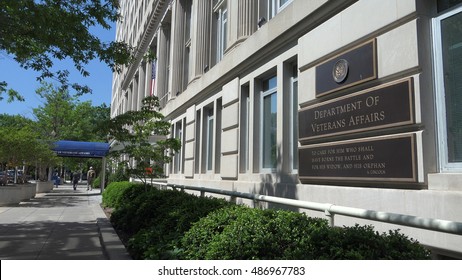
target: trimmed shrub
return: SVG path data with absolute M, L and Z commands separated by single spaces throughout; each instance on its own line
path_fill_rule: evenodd
M 157 215 L 156 210 L 158 206 L 158 201 L 161 201 L 162 197 L 162 192 L 154 188 L 150 188 L 146 192 L 143 185 L 128 187 L 120 196 L 120 202 L 117 208 L 113 212 L 111 216 L 111 221 L 116 229 L 120 230 L 129 236 L 132 236 L 142 228 L 148 227 L 151 223 L 154 217 Z
M 222 233 L 224 229 L 236 220 L 240 216 L 244 213 L 251 210 L 250 208 L 234 205 L 210 213 L 207 217 L 202 218 L 191 227 L 185 234 L 181 241 L 183 251 L 181 255 L 182 258 L 191 260 L 200 259 L 209 259 L 208 255 L 210 244 L 214 238 Z
M 299 246 L 304 243 L 312 231 L 327 227 L 327 221 L 316 218 L 309 218 L 305 214 L 280 210 L 265 210 L 249 208 L 244 206 L 233 206 L 215 211 L 206 217 L 195 223 L 182 239 L 182 257 L 186 259 L 289 259 L 299 251 Z
M 116 170 L 114 171 L 116 172 L 109 173 L 108 178 L 108 183 L 117 182 L 122 182 L 127 181 L 131 178 L 130 177 L 126 171 L 124 166 L 122 165 L 118 165 Z
M 394 259 L 430 259 L 430 253 L 416 241 L 403 235 L 397 230 L 380 234 L 371 226 L 359 226 L 339 228 L 330 228 L 326 220 L 308 217 L 303 213 L 281 210 L 262 210 L 231 204 L 223 199 L 198 197 L 181 191 L 171 190 L 159 190 L 155 188 L 147 188 L 143 185 L 126 182 L 110 183 L 103 195 L 103 204 L 116 208 L 111 216 L 111 221 L 116 229 L 123 232 L 127 242 L 129 251 L 134 259 L 266 259 L 270 260 L 283 259 Z
M 128 189 L 131 192 L 137 192 L 142 185 L 135 183 L 125 181 L 123 182 L 115 182 L 111 183 L 107 186 L 102 194 L 102 202 L 105 207 L 116 208 L 120 207 L 125 198 L 124 199 L 124 194 Z M 136 189 L 132 188 L 135 187 Z
M 176 258 L 176 249 L 182 236 L 190 227 L 192 223 L 207 215 L 212 211 L 230 205 L 224 199 L 210 198 L 203 198 L 180 191 L 169 190 L 163 191 L 151 188 L 147 191 L 139 191 L 135 194 L 129 189 L 123 193 L 124 201 L 113 213 L 111 217 L 111 221 L 115 228 L 122 231 L 131 237 L 128 242 L 128 248 L 134 259 L 167 259 Z
M 429 252 L 416 241 L 408 238 L 397 231 L 391 231 L 387 234 L 380 234 L 374 231 L 372 226 L 359 226 L 339 228 L 330 228 L 326 220 L 308 217 L 304 214 L 295 212 L 253 209 L 241 206 L 235 206 L 217 210 L 195 223 L 188 232 L 186 232 L 181 242 L 182 250 L 181 256 L 186 259 L 331 259 L 425 259 L 429 259 Z
M 333 260 L 337 259 L 374 260 L 396 260 L 419 259 L 430 259 L 430 252 L 418 243 L 417 241 L 402 234 L 398 230 L 390 231 L 387 233 L 380 233 L 374 230 L 373 226 L 369 225 L 361 226 L 356 224 L 354 227 L 332 228 L 325 232 L 321 233 L 316 242 L 314 248 L 317 255 L 316 259 L 325 259 Z

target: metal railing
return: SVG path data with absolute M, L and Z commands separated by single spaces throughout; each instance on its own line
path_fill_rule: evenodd
M 312 202 L 257 194 L 223 190 L 203 187 L 187 186 L 170 184 L 163 182 L 152 182 L 153 185 L 163 188 L 168 188 L 184 190 L 198 191 L 202 197 L 207 193 L 211 193 L 229 196 L 232 198 L 241 198 L 278 204 L 323 212 L 329 221 L 330 226 L 334 226 L 334 219 L 335 215 L 339 215 L 388 223 L 422 229 L 453 234 L 458 235 L 462 235 L 462 223 L 446 220 L 419 217 L 417 216 L 407 215 L 370 210 L 334 205 L 335 204 Z

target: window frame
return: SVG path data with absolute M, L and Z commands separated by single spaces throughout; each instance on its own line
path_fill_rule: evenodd
M 298 159 L 298 105 L 299 107 L 298 100 L 298 73 L 294 72 L 290 80 L 290 117 L 289 115 L 290 123 L 290 133 L 289 148 L 290 154 L 289 159 L 291 172 L 294 174 L 298 173 L 299 164 Z M 298 71 L 296 63 L 294 65 L 294 71 Z
M 277 152 L 277 121 L 278 107 L 277 76 L 276 74 L 261 80 L 262 85 L 262 89 L 260 93 L 260 117 L 259 121 L 260 127 L 260 148 L 259 157 L 260 167 L 260 171 L 266 173 L 275 172 L 277 168 L 278 155 Z M 264 106 L 264 101 L 266 97 L 273 95 L 274 94 L 276 98 L 276 156 L 276 161 L 274 167 L 265 167 L 264 164 L 264 135 L 264 124 L 265 120 L 264 117 L 265 113 Z M 266 81 L 269 81 L 274 78 L 276 82 L 276 84 L 274 87 L 264 90 L 263 85 Z
M 267 4 L 267 15 L 268 19 L 272 19 L 274 17 L 284 9 L 290 4 L 294 1 L 292 0 L 288 0 L 285 3 L 281 4 L 281 0 L 267 0 L 266 6 Z
M 180 150 L 175 153 L 174 155 L 173 174 L 181 174 L 183 171 L 183 162 L 184 158 L 183 153 L 184 149 L 184 144 L 183 125 L 183 121 L 182 119 L 176 122 L 175 121 L 174 130 L 174 138 L 178 139 L 181 143 Z
M 207 111 L 206 120 L 206 136 L 205 134 L 206 147 L 205 152 L 206 150 L 205 157 L 205 168 L 206 172 L 212 172 L 214 169 L 214 159 L 213 161 L 214 155 L 214 134 L 215 116 L 213 108 L 207 108 L 206 113 Z
M 222 1 L 214 7 L 214 11 L 216 18 L 216 31 L 217 35 L 215 44 L 216 48 L 216 56 L 215 58 L 216 62 L 215 64 L 222 60 L 226 51 L 227 46 L 228 30 L 228 14 L 227 1 Z
M 251 109 L 250 88 L 250 84 L 246 84 L 241 86 L 240 107 L 240 146 L 239 150 L 240 164 L 240 173 L 248 173 L 250 170 L 250 162 L 251 158 L 250 153 L 250 118 L 251 114 L 250 109 Z
M 457 14 L 462 13 L 462 4 L 452 9 L 446 10 L 432 20 L 433 46 L 433 58 L 434 62 L 435 84 L 436 108 L 437 139 L 439 172 L 460 172 L 462 169 L 462 162 L 455 162 L 453 163 L 449 162 L 448 147 L 447 128 L 446 93 L 446 88 L 444 78 L 443 54 L 442 41 L 441 22 L 446 19 Z

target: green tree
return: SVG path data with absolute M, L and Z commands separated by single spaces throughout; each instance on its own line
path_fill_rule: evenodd
M 33 146 L 32 141 L 26 143 L 24 140 L 29 138 L 36 139 L 31 128 L 34 122 L 21 116 L 10 116 L 3 113 L 0 117 L 0 156 L 1 168 L 7 169 L 16 167 L 17 165 L 21 165 L 28 160 L 28 154 L 25 152 Z
M 43 0 L 39 1 L 33 0 L 0 0 L 0 50 L 12 56 L 24 69 L 33 69 L 39 73 L 38 80 L 52 78 L 59 81 L 64 89 L 71 87 L 79 94 L 90 93 L 91 89 L 86 86 L 70 82 L 68 78 L 69 74 L 68 70 L 54 70 L 54 61 L 69 59 L 73 62 L 74 66 L 84 77 L 90 74 L 86 69 L 86 64 L 95 59 L 102 61 L 115 70 L 119 70 L 120 66 L 129 62 L 132 50 L 128 45 L 122 42 L 103 42 L 91 33 L 90 29 L 96 26 L 101 26 L 106 29 L 110 29 L 110 24 L 119 19 L 118 9 L 119 5 L 119 0 Z M 7 93 L 8 101 L 24 99 L 19 93 L 12 89 L 8 89 L 7 81 L 0 81 L 0 101 L 3 93 Z
M 4 165 L 6 169 L 14 169 L 18 166 L 31 166 L 37 166 L 41 180 L 46 180 L 46 168 L 58 163 L 59 160 L 50 149 L 50 143 L 41 139 L 40 138 L 38 133 L 34 130 L 30 120 L 28 120 L 19 116 L 8 116 L 4 115 L 0 117 L 0 123 L 3 123 L 0 127 L 0 162 Z M 12 119 L 18 121 L 18 123 L 11 123 Z M 17 124 L 22 122 L 22 126 Z
M 24 117 L 19 115 L 0 114 L 0 127 L 7 127 L 11 129 L 16 129 L 21 128 L 25 126 L 33 127 L 35 123 L 34 122 L 33 120 Z
M 98 129 L 110 120 L 110 108 L 104 103 L 98 106 L 92 106 L 92 102 L 88 101 L 87 102 L 77 103 L 72 113 L 72 119 L 76 129 L 72 129 L 72 139 L 85 141 L 107 142 L 107 136 L 102 130 Z
M 106 134 L 97 128 L 110 119 L 110 108 L 105 104 L 98 106 L 92 106 L 91 101 L 81 102 L 75 97 L 71 96 L 68 91 L 48 83 L 43 82 L 41 87 L 36 91 L 38 95 L 44 99 L 44 104 L 32 110 L 37 121 L 36 126 L 39 132 L 46 138 L 51 136 L 53 140 L 95 141 L 102 142 L 106 142 Z
M 107 142 L 107 134 L 98 128 L 110 120 L 110 108 L 105 104 L 98 106 L 92 106 L 91 101 L 81 102 L 75 97 L 70 95 L 69 91 L 48 83 L 42 82 L 42 86 L 37 90 L 37 94 L 44 99 L 44 104 L 33 110 L 36 121 L 36 127 L 42 139 L 46 139 L 52 142 L 59 140 L 88 141 L 93 142 Z M 62 161 L 63 165 L 72 170 L 79 170 L 83 167 L 87 168 L 90 166 L 99 166 L 95 159 L 63 158 Z
M 42 82 L 42 86 L 35 91 L 44 101 L 43 105 L 33 109 L 34 115 L 37 121 L 37 129 L 44 139 L 49 138 L 50 140 L 61 139 L 67 139 L 70 133 L 72 121 L 71 114 L 75 107 L 76 99 L 70 95 L 68 91 L 59 88 L 49 83 Z
M 147 179 L 160 178 L 164 176 L 164 164 L 170 162 L 174 153 L 180 150 L 181 145 L 178 139 L 170 138 L 166 138 L 170 131 L 170 123 L 164 120 L 164 116 L 158 112 L 159 108 L 159 103 L 157 97 L 149 96 L 142 100 L 142 108 L 138 111 L 129 111 L 113 118 L 108 122 L 104 128 L 111 139 L 117 143 L 114 150 L 110 151 L 110 156 L 117 161 L 124 156 L 128 159 L 120 163 L 126 166 L 128 174 L 141 180 L 144 184 L 148 183 Z

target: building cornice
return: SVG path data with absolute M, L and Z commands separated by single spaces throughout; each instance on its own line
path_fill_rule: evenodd
M 150 16 L 149 22 L 143 33 L 139 44 L 135 51 L 133 60 L 128 67 L 128 70 L 124 76 L 121 84 L 122 90 L 126 90 L 130 84 L 138 68 L 138 67 L 147 51 L 165 13 L 169 6 L 169 2 L 172 0 L 158 0 Z

